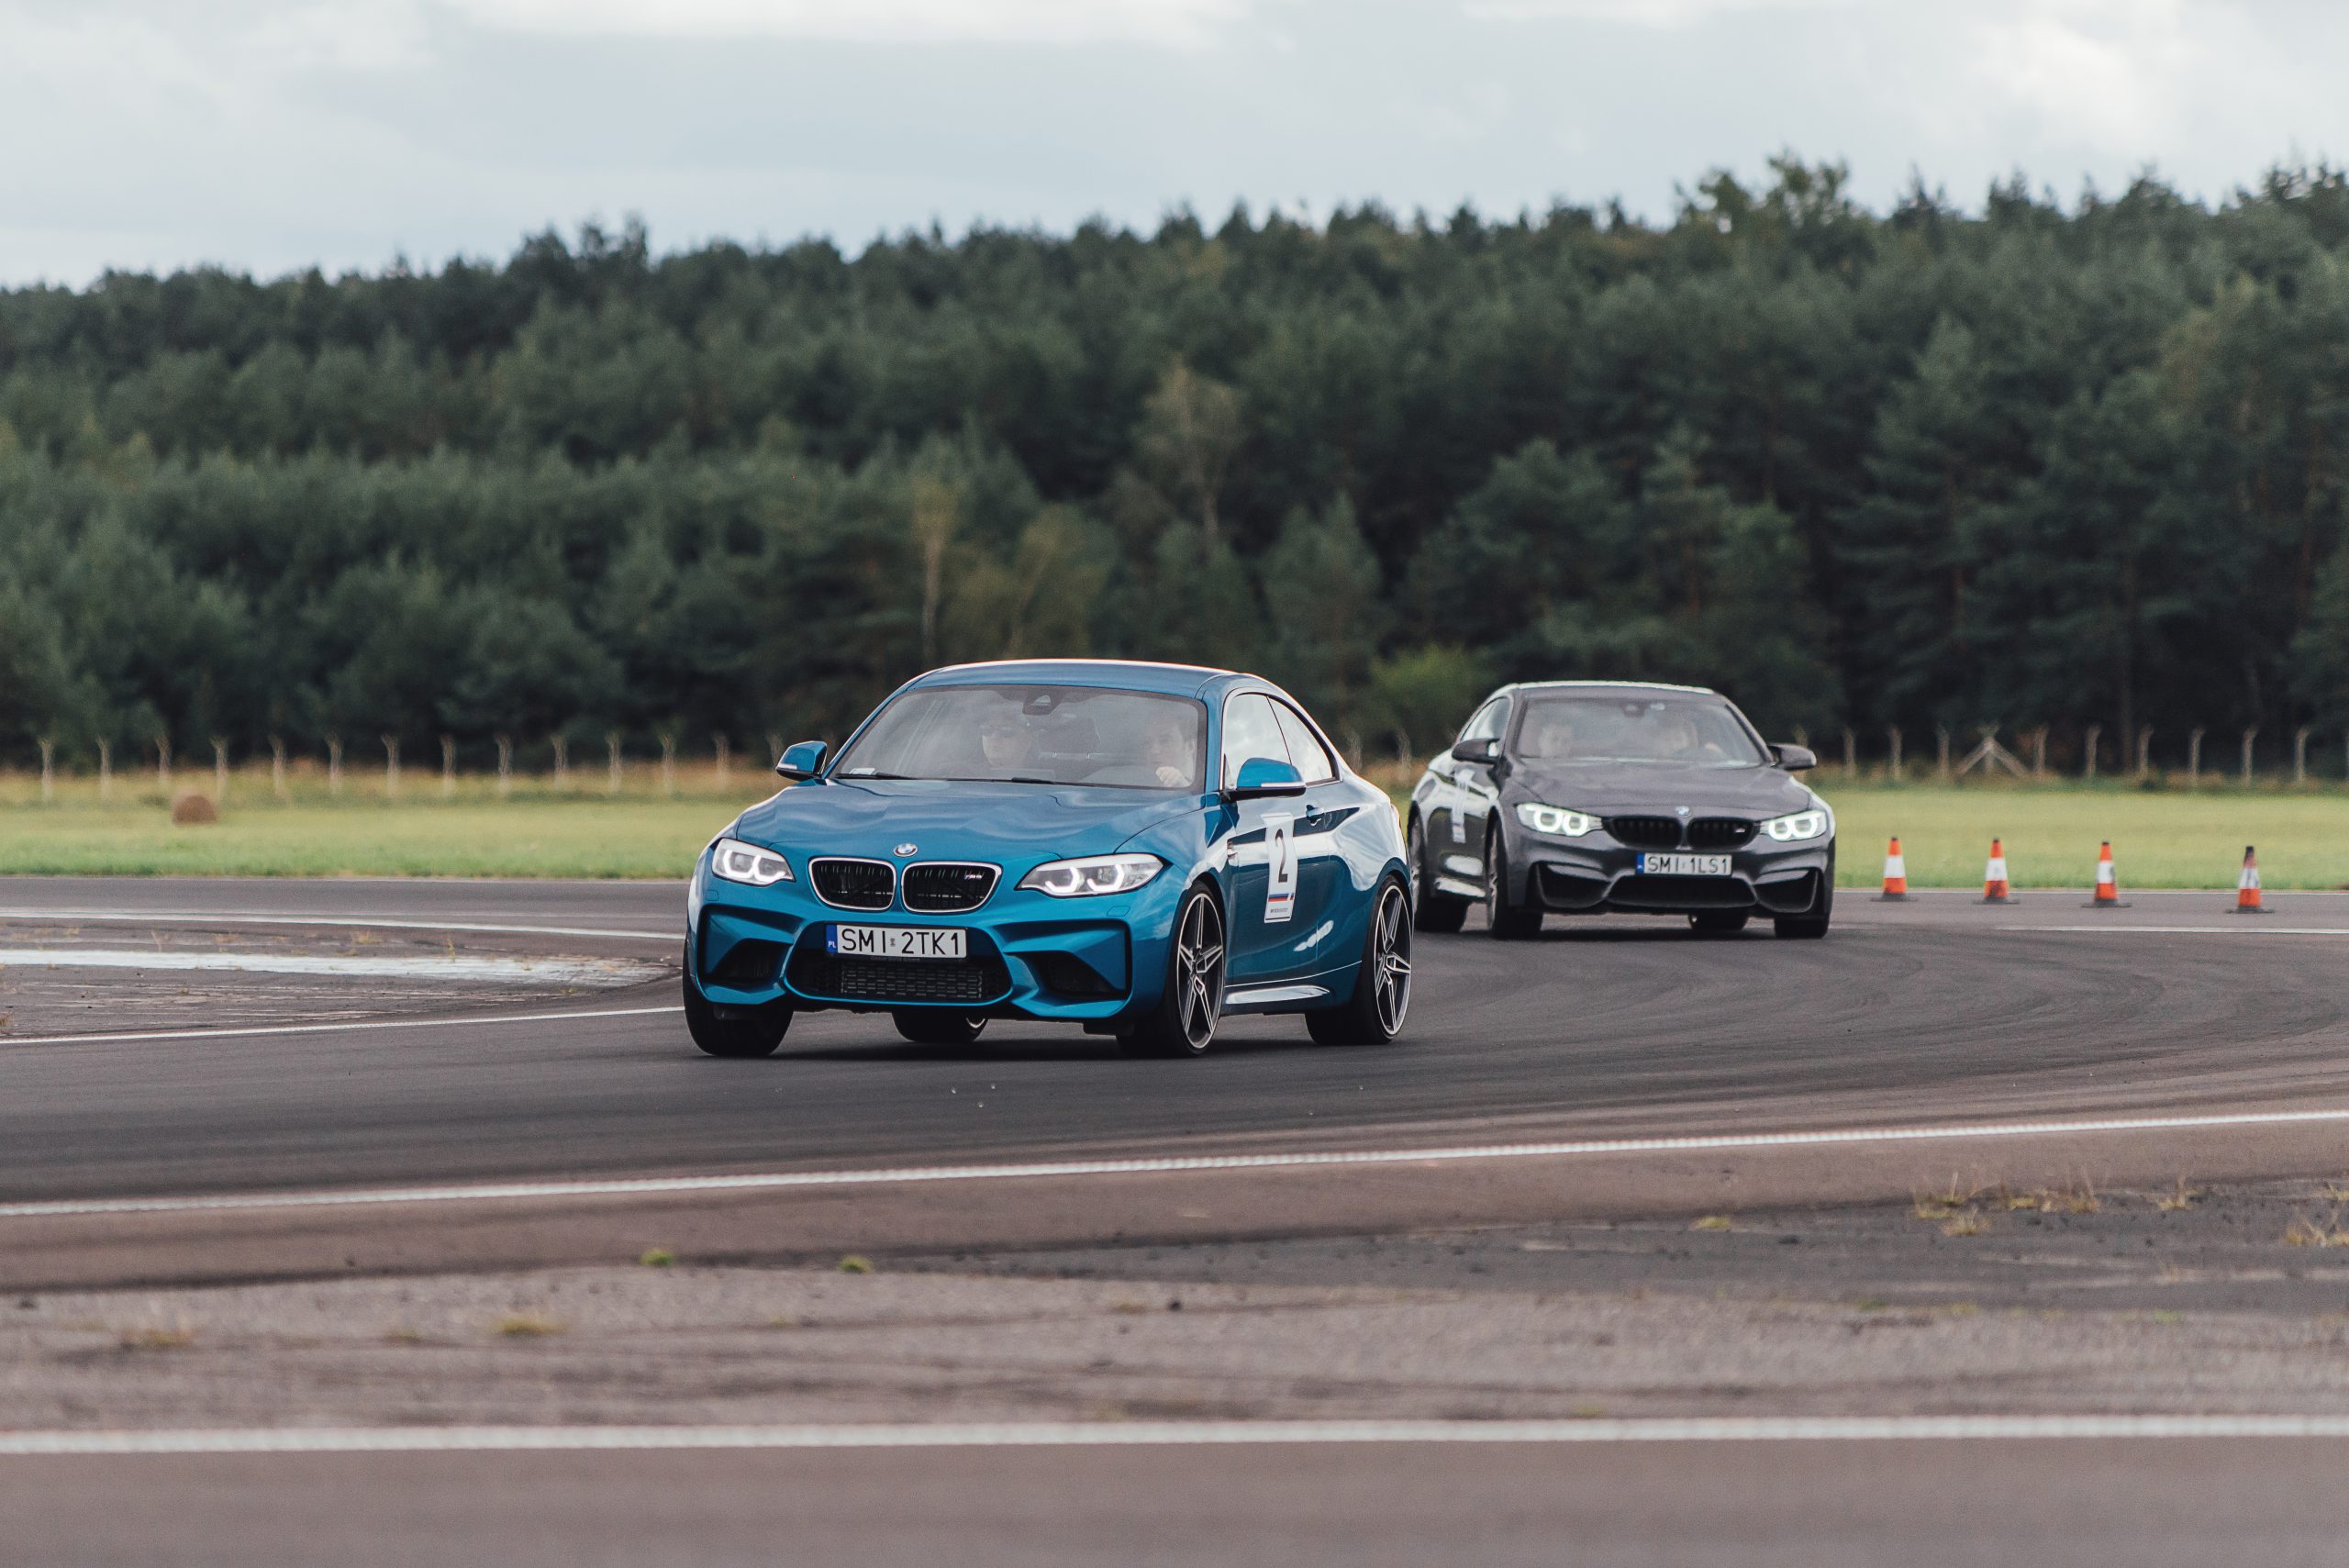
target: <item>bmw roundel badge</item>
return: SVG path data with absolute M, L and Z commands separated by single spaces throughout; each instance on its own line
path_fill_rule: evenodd
M 899 858 L 907 858 L 918 852 L 918 845 L 909 841 L 897 844 L 894 848 L 893 853 Z

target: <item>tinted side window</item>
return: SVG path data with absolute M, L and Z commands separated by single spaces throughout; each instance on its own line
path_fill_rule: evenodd
M 1270 700 L 1260 694 L 1250 693 L 1233 698 L 1225 706 L 1221 782 L 1227 787 L 1235 783 L 1242 762 L 1260 758 L 1284 762 L 1291 761 Z
M 1499 740 L 1506 727 L 1509 706 L 1508 698 L 1496 698 L 1478 710 L 1460 733 L 1458 740 Z
M 1308 723 L 1298 714 L 1285 705 L 1275 703 L 1274 707 L 1289 755 L 1299 770 L 1303 781 L 1308 784 L 1333 782 L 1338 775 L 1335 762 Z

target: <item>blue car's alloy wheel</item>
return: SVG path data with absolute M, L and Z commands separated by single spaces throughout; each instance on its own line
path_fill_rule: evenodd
M 1128 1048 L 1141 1054 L 1194 1056 L 1203 1053 L 1213 1041 L 1224 1003 L 1226 960 L 1225 934 L 1221 913 L 1212 895 L 1202 885 L 1186 895 L 1175 925 L 1170 973 L 1165 995 L 1126 1040 Z
M 1321 1044 L 1372 1044 L 1391 1040 L 1400 1033 L 1408 1015 L 1412 977 L 1410 906 L 1404 884 L 1391 879 L 1379 890 L 1353 997 L 1340 1007 L 1312 1011 L 1305 1015 L 1311 1038 Z

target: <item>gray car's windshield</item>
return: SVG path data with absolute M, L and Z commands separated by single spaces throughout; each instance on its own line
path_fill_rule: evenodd
M 1529 700 L 1518 733 L 1516 754 L 1524 761 L 1667 762 L 1719 766 L 1751 766 L 1769 761 L 1732 711 L 1718 698 L 1674 695 L 1607 697 L 1535 695 Z
M 1124 690 L 1039 684 L 921 686 L 893 699 L 843 753 L 831 777 L 952 780 L 1202 791 L 1207 708 L 1194 698 Z

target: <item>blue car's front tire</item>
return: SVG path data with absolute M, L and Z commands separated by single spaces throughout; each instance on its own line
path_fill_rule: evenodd
M 768 1057 L 777 1050 L 792 1019 L 789 1006 L 778 1003 L 753 1009 L 727 1009 L 723 1014 L 703 995 L 691 972 L 691 955 L 688 950 L 686 972 L 682 982 L 684 1007 L 688 1032 L 697 1047 L 707 1054 L 721 1058 L 750 1059 Z
M 1227 968 L 1227 939 L 1222 909 L 1208 884 L 1202 882 L 1189 888 L 1178 908 L 1169 948 L 1169 970 L 1160 1000 L 1119 1040 L 1126 1050 L 1137 1055 L 1195 1057 L 1204 1053 L 1212 1042 L 1222 1012 Z

